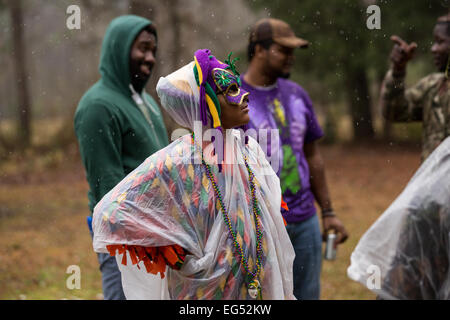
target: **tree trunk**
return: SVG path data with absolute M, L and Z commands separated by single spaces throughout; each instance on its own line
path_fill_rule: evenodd
M 172 0 L 168 9 L 169 20 L 172 27 L 173 37 L 174 49 L 171 55 L 172 59 L 171 63 L 173 68 L 175 69 L 182 66 L 177 65 L 180 63 L 180 57 L 182 48 L 180 47 L 181 33 L 181 27 L 180 29 L 181 23 L 180 18 L 177 11 L 178 5 L 178 0 Z
M 26 61 L 24 37 L 23 20 L 22 4 L 21 0 L 9 0 L 11 22 L 12 26 L 13 58 L 16 76 L 18 104 L 19 118 L 19 127 L 20 147 L 24 148 L 30 145 L 31 139 L 31 107 L 28 88 Z
M 371 100 L 368 86 L 368 82 L 366 72 L 363 67 L 357 67 L 352 70 L 347 70 L 347 87 L 348 97 L 353 126 L 354 136 L 354 140 L 369 140 L 374 138 L 374 131 L 372 122 L 371 107 Z
M 377 86 L 379 95 L 378 93 L 379 98 L 377 104 L 378 111 L 382 120 L 383 127 L 382 128 L 382 139 L 386 141 L 390 141 L 392 138 L 393 133 L 392 122 L 384 118 L 384 117 L 381 113 L 382 106 L 381 105 L 382 101 L 381 100 L 381 90 L 385 74 L 380 72 L 377 78 L 378 78 Z
M 130 0 L 129 4 L 130 14 L 132 14 L 144 17 L 151 20 L 154 20 L 156 15 L 155 11 L 155 7 L 152 3 L 152 1 L 134 0 Z

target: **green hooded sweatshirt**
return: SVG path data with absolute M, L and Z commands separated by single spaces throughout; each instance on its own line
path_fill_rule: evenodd
M 90 213 L 104 195 L 108 192 L 128 174 L 141 164 L 150 155 L 168 145 L 168 137 L 159 106 L 151 96 L 143 92 L 139 96 L 145 101 L 140 107 L 148 110 L 147 117 L 134 100 L 129 86 L 131 82 L 129 67 L 130 52 L 133 42 L 141 31 L 151 23 L 148 19 L 132 15 L 117 17 L 110 24 L 106 32 L 101 49 L 100 69 L 101 79 L 86 92 L 80 101 L 75 114 L 74 123 L 75 131 L 79 144 L 81 157 L 86 170 L 86 174 L 90 189 L 88 193 Z M 149 114 L 151 121 L 147 120 Z

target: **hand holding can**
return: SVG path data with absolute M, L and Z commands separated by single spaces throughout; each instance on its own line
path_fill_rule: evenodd
M 335 260 L 336 258 L 336 244 L 335 246 L 336 238 L 336 234 L 332 233 L 328 233 L 327 236 L 326 245 L 324 255 L 324 259 L 327 260 Z

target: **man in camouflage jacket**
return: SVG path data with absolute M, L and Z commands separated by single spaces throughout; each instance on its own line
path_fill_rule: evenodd
M 393 121 L 422 121 L 423 125 L 422 138 L 422 162 L 426 159 L 431 153 L 450 133 L 450 82 L 448 78 L 448 71 L 450 44 L 450 13 L 437 19 L 433 32 L 434 41 L 431 49 L 438 72 L 429 75 L 420 80 L 415 86 L 405 90 L 406 63 L 412 58 L 418 44 L 414 43 L 408 44 L 397 36 L 393 35 L 391 39 L 395 44 L 391 54 L 391 67 L 384 79 L 381 92 L 383 116 L 387 119 Z

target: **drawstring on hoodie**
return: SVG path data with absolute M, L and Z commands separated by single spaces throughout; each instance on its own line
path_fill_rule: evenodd
M 152 112 L 156 113 L 149 104 L 145 102 L 145 98 L 144 100 L 135 90 L 134 88 L 130 83 L 129 87 L 132 93 L 132 97 L 135 102 L 141 111 L 144 115 L 144 116 L 150 124 L 152 128 L 153 132 L 155 130 L 154 125 L 151 119 L 148 108 L 149 108 L 153 111 Z

